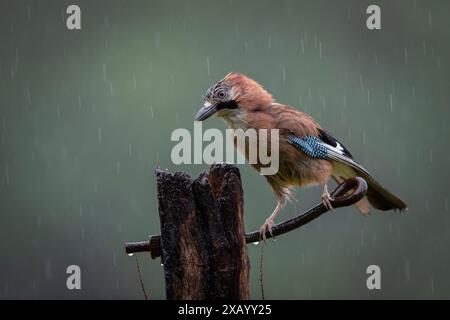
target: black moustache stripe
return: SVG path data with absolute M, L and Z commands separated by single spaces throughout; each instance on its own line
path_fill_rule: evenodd
M 238 107 L 238 106 L 235 100 L 231 100 L 227 101 L 218 103 L 217 108 L 217 110 L 228 109 L 234 109 Z

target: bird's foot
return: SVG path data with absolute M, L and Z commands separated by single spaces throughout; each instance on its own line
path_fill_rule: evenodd
M 266 244 L 266 235 L 268 231 L 271 236 L 273 239 L 274 237 L 272 231 L 272 227 L 274 223 L 275 222 L 271 219 L 267 219 L 264 224 L 260 227 L 260 239 L 262 239 Z
M 334 209 L 331 203 L 334 199 L 332 198 L 328 192 L 324 192 L 322 195 L 322 201 L 324 206 L 329 210 L 334 211 Z

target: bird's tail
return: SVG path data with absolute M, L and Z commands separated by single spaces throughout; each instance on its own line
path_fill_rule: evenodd
M 407 209 L 407 204 L 391 192 L 385 188 L 377 181 L 365 170 L 360 170 L 359 168 L 351 166 L 353 167 L 347 167 L 346 170 L 339 170 L 333 173 L 333 178 L 339 183 L 346 179 L 356 176 L 359 176 L 365 179 L 368 185 L 367 196 L 355 204 L 361 212 L 365 214 L 369 213 L 370 206 L 382 211 L 395 210 L 403 211 Z

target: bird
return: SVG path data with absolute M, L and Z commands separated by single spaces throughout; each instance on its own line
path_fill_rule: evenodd
M 297 187 L 301 188 L 313 185 L 321 185 L 323 189 L 322 196 L 322 202 L 328 209 L 332 210 L 331 197 L 328 191 L 328 183 L 330 178 L 339 183 L 356 176 L 361 177 L 367 182 L 368 188 L 365 197 L 355 204 L 360 212 L 367 215 L 372 207 L 381 211 L 387 211 L 391 210 L 402 211 L 407 210 L 407 204 L 402 200 L 380 184 L 364 167 L 354 160 L 353 156 L 348 149 L 327 130 L 322 127 L 313 117 L 292 107 L 276 102 L 273 97 L 260 83 L 241 73 L 232 72 L 227 74 L 224 78 L 211 86 L 203 97 L 203 105 L 195 115 L 194 121 L 203 121 L 214 115 L 223 119 L 230 129 L 256 129 L 279 130 L 279 168 L 275 174 L 264 176 L 272 189 L 277 201 L 276 207 L 260 228 L 261 237 L 265 242 L 267 233 L 271 234 L 275 219 L 287 202 L 293 200 L 293 190 Z M 263 165 L 259 161 L 251 164 L 256 170 L 260 171 Z

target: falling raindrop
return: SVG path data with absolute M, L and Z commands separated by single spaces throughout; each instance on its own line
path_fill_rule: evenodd
M 320 96 L 320 99 L 322 103 L 322 107 L 325 112 L 326 109 L 326 98 L 324 96 Z
M 393 112 L 393 98 L 392 94 L 389 95 L 390 105 L 390 111 Z
M 46 279 L 51 279 L 53 275 L 52 269 L 52 265 L 50 259 L 49 261 L 48 259 L 44 261 L 44 267 Z
M 300 44 L 302 52 L 303 55 L 305 52 L 304 41 L 302 36 L 300 39 Z
M 207 70 L 207 75 L 210 76 L 210 61 L 209 57 L 206 58 Z
M 120 174 L 120 161 L 117 161 L 116 166 L 116 173 L 119 174 Z
M 435 290 L 434 281 L 434 277 L 431 277 L 431 291 L 433 294 Z
M 322 44 L 319 40 L 319 59 L 322 60 Z
M 268 39 L 268 48 L 271 49 L 272 47 L 272 38 L 269 34 Z
M 110 94 L 112 95 L 116 94 L 115 93 L 112 82 L 110 82 Z
M 106 64 L 103 64 L 102 67 L 103 81 L 106 82 L 107 80 L 107 69 Z
M 28 87 L 28 85 L 25 89 L 27 100 L 29 106 L 31 106 L 31 96 L 30 91 Z
M 406 47 L 404 50 L 404 57 L 405 65 L 409 64 L 408 63 L 408 52 Z
M 282 69 L 282 80 L 284 84 L 286 81 L 286 70 L 284 66 Z
M 102 133 L 101 128 L 98 128 L 98 142 L 99 144 L 102 143 Z
M 137 75 L 133 74 L 133 85 L 134 89 L 137 89 L 137 81 L 136 76 Z
M 78 95 L 78 105 L 80 110 L 82 108 L 82 104 L 81 97 L 82 96 Z
M 132 155 L 132 146 L 130 142 L 128 146 L 128 152 L 130 158 Z
M 115 268 L 117 265 L 116 257 L 116 253 L 114 251 L 113 254 L 113 264 Z

